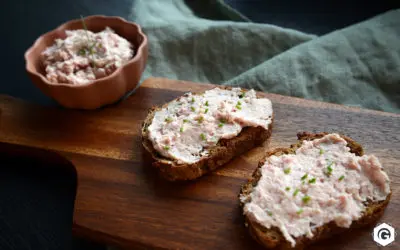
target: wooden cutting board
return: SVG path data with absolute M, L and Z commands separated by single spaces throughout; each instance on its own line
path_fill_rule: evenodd
M 167 182 L 157 177 L 156 173 L 151 166 L 151 159 L 141 146 L 140 126 L 150 107 L 163 104 L 188 91 L 202 91 L 215 85 L 200 84 L 156 78 L 146 80 L 134 95 L 119 103 L 96 111 L 81 111 L 39 106 L 6 96 L 0 96 L 0 141 L 20 145 L 53 150 L 71 161 L 76 169 L 78 177 L 78 189 L 75 203 L 74 224 L 73 230 L 75 234 L 101 242 L 133 249 L 141 248 L 174 249 L 259 249 L 245 229 L 237 198 L 240 187 L 252 173 L 267 148 L 257 148 L 235 159 L 217 172 L 193 182 L 176 184 Z M 349 135 L 364 145 L 367 153 L 374 153 L 380 158 L 392 181 L 393 194 L 392 200 L 380 222 L 387 222 L 400 229 L 400 119 L 400 115 L 353 108 L 272 94 L 264 94 L 273 101 L 276 119 L 269 148 L 281 146 L 285 147 L 296 140 L 296 133 L 300 131 L 335 131 Z M 371 236 L 372 226 L 318 244 L 310 249 L 378 249 Z M 386 249 L 399 249 L 400 243 L 395 243 Z

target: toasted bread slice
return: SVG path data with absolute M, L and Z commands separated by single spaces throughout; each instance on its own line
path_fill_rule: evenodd
M 352 221 L 350 228 L 339 227 L 333 222 L 323 225 L 312 230 L 313 237 L 309 238 L 304 235 L 296 238 L 294 238 L 296 245 L 292 247 L 291 243 L 286 239 L 280 229 L 276 227 L 267 228 L 254 220 L 245 215 L 245 224 L 248 228 L 251 236 L 260 244 L 265 247 L 271 249 L 303 249 L 307 246 L 323 239 L 329 238 L 333 235 L 371 224 L 377 221 L 382 215 L 389 202 L 391 196 L 391 192 L 387 195 L 386 200 L 375 202 L 368 201 L 365 203 L 366 207 L 361 216 L 358 220 Z M 306 132 L 302 132 L 297 135 L 298 139 L 298 143 L 291 145 L 290 148 L 278 148 L 267 153 L 266 157 L 261 161 L 252 176 L 246 184 L 242 186 L 240 194 L 240 204 L 243 209 L 245 204 L 251 200 L 250 194 L 257 185 L 261 177 L 261 168 L 269 157 L 273 155 L 279 156 L 286 154 L 295 154 L 295 151 L 302 145 L 302 141 L 307 140 L 312 140 L 321 138 L 329 133 L 322 133 L 314 134 Z M 339 135 L 346 140 L 351 152 L 358 156 L 363 156 L 363 150 L 362 146 L 347 136 Z
M 147 129 L 151 124 L 155 114 L 155 112 L 167 106 L 169 104 L 167 103 L 160 107 L 154 107 L 150 109 L 147 116 L 142 125 L 142 143 L 144 147 L 151 155 L 154 160 L 153 165 L 158 169 L 161 176 L 167 180 L 171 181 L 188 180 L 194 180 L 212 171 L 225 164 L 235 157 L 246 152 L 247 151 L 266 142 L 271 136 L 273 124 L 273 113 L 271 116 L 271 122 L 269 125 L 268 129 L 259 126 L 257 127 L 244 127 L 238 135 L 231 139 L 220 139 L 216 146 L 209 148 L 209 155 L 203 157 L 197 162 L 190 164 L 185 163 L 183 164 L 173 159 L 170 159 L 163 156 L 155 150 L 149 138 Z M 219 86 L 220 89 L 230 89 L 232 88 Z

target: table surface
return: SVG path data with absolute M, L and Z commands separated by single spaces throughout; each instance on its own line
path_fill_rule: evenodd
M 162 104 L 189 91 L 201 91 L 215 86 L 156 78 L 146 80 L 139 89 L 125 101 L 102 109 L 90 112 L 45 107 L 30 104 L 8 96 L 0 96 L 0 141 L 20 145 L 53 150 L 72 162 L 76 169 L 78 177 L 78 185 L 75 206 L 73 230 L 75 234 L 97 241 L 129 248 L 136 247 L 202 249 L 254 249 L 258 247 L 249 236 L 244 226 L 238 203 L 237 197 L 240 187 L 251 174 L 267 148 L 259 147 L 237 158 L 219 170 L 196 181 L 178 184 L 167 182 L 159 178 L 151 165 L 151 159 L 141 145 L 140 126 L 150 107 Z M 400 211 L 400 171 L 397 166 L 400 162 L 400 115 L 352 108 L 271 94 L 263 94 L 272 100 L 276 119 L 269 148 L 286 146 L 295 141 L 297 131 L 336 131 L 349 135 L 364 145 L 367 153 L 374 153 L 380 158 L 392 180 L 393 193 L 391 202 L 381 221 L 390 223 L 396 227 L 400 226 L 398 215 Z M 371 238 L 371 226 L 317 245 L 312 249 L 336 249 L 345 245 L 349 249 L 377 249 Z M 396 249 L 397 243 L 387 249 Z

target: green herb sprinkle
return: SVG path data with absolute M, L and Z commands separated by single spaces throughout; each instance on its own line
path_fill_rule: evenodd
M 303 203 L 305 203 L 305 204 L 309 202 L 311 198 L 311 197 L 307 195 L 302 198 Z

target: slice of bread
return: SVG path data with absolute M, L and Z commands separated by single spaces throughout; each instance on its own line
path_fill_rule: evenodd
M 329 238 L 333 235 L 376 222 L 383 213 L 389 202 L 391 196 L 391 192 L 387 195 L 386 200 L 375 202 L 367 201 L 365 204 L 366 208 L 359 219 L 353 222 L 349 228 L 345 228 L 337 226 L 336 223 L 332 222 L 316 228 L 312 230 L 313 237 L 309 238 L 304 235 L 293 239 L 295 240 L 295 247 L 292 247 L 291 243 L 284 237 L 280 229 L 276 227 L 267 228 L 254 220 L 245 215 L 245 224 L 248 228 L 251 235 L 258 243 L 267 248 L 272 249 L 303 249 L 307 246 L 323 239 Z M 320 133 L 316 134 L 305 132 L 297 134 L 298 139 L 298 143 L 292 145 L 288 148 L 278 148 L 267 153 L 266 157 L 261 161 L 252 176 L 246 184 L 242 186 L 239 198 L 242 209 L 244 208 L 245 204 L 251 201 L 250 195 L 255 187 L 256 187 L 261 177 L 261 168 L 269 157 L 273 155 L 279 156 L 286 154 L 295 154 L 295 151 L 302 145 L 302 141 L 307 140 L 312 140 L 321 138 L 329 133 Z M 339 135 L 346 140 L 351 152 L 358 156 L 363 156 L 363 150 L 362 146 L 350 138 L 342 135 Z
M 173 159 L 170 159 L 163 156 L 155 150 L 152 143 L 149 138 L 147 129 L 151 124 L 156 111 L 166 107 L 169 104 L 167 103 L 160 107 L 154 107 L 150 109 L 147 116 L 142 125 L 142 143 L 144 147 L 151 155 L 154 160 L 153 165 L 155 167 L 159 170 L 160 176 L 170 181 L 189 180 L 194 180 L 212 171 L 225 164 L 235 157 L 246 152 L 253 148 L 262 144 L 270 138 L 272 132 L 273 120 L 273 113 L 271 116 L 271 122 L 269 125 L 268 129 L 259 126 L 257 127 L 244 127 L 238 135 L 231 139 L 220 139 L 216 146 L 209 148 L 209 155 L 203 157 L 197 162 L 190 164 L 183 164 Z M 219 86 L 221 87 L 218 88 L 230 90 L 232 88 Z

